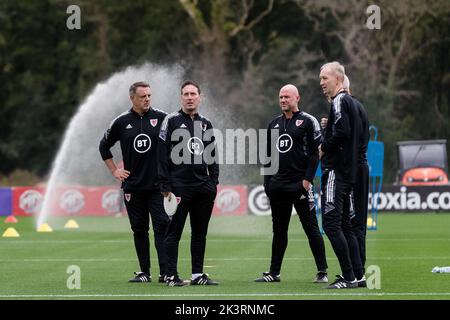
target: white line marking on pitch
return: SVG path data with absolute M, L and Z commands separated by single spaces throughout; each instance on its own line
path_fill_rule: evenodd
M 6 240 L 2 243 L 7 244 L 23 244 L 30 243 L 35 244 L 46 243 L 55 244 L 88 243 L 131 243 L 134 241 L 131 239 L 129 240 Z M 384 238 L 386 239 L 378 238 L 373 239 L 365 239 L 369 242 L 388 241 L 409 241 L 407 242 L 416 241 L 450 241 L 450 238 L 428 238 L 424 239 L 416 238 Z M 264 238 L 262 239 L 208 239 L 208 242 L 221 242 L 225 243 L 238 242 L 270 242 L 273 240 L 270 238 Z M 307 242 L 307 239 L 293 239 L 288 242 Z M 179 241 L 184 242 L 190 241 L 189 239 Z
M 31 258 L 27 259 L 0 259 L 0 262 L 70 262 L 74 261 L 87 262 L 124 262 L 135 261 L 135 259 L 113 258 L 106 258 L 102 259 L 98 258 L 50 258 L 46 259 L 42 258 Z M 425 257 L 373 257 L 369 260 L 373 261 L 382 260 L 450 260 L 450 257 L 429 257 L 423 256 Z M 270 256 L 266 258 L 205 258 L 205 261 L 265 261 L 270 260 Z M 287 257 L 283 260 L 300 261 L 307 261 L 314 259 L 311 257 L 307 257 L 289 258 Z M 186 261 L 190 261 L 190 258 L 180 258 L 177 260 Z M 336 260 L 338 259 L 330 256 L 329 260 Z
M 110 297 L 269 297 L 310 296 L 388 296 L 450 296 L 450 292 L 436 293 L 424 293 L 403 292 L 399 293 L 275 293 L 271 294 L 263 293 L 256 293 L 248 294 L 244 293 L 240 294 L 81 294 L 77 295 L 51 294 L 47 295 L 21 294 L 0 295 L 0 298 L 61 298 L 68 297 L 66 298 L 101 297 L 107 298 Z

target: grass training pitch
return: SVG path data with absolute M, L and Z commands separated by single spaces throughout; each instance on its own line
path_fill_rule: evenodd
M 79 229 L 68 230 L 63 228 L 69 217 L 52 219 L 49 223 L 55 231 L 48 233 L 35 232 L 34 218 L 18 217 L 20 223 L 12 224 L 0 223 L 1 235 L 9 227 L 15 228 L 21 236 L 14 238 L 0 237 L 0 273 L 2 277 L 0 288 L 0 299 L 144 299 L 185 300 L 234 299 L 238 300 L 289 299 L 446 299 L 450 299 L 450 274 L 431 274 L 433 266 L 450 266 L 450 214 L 391 214 L 381 213 L 378 218 L 378 231 L 368 231 L 367 242 L 367 267 L 373 265 L 380 267 L 380 289 L 363 288 L 343 290 L 324 290 L 324 284 L 312 284 L 316 270 L 306 237 L 297 216 L 292 217 L 289 230 L 289 242 L 282 268 L 280 283 L 254 283 L 254 279 L 269 268 L 271 249 L 271 217 L 245 216 L 224 217 L 212 216 L 209 229 L 204 269 L 214 280 L 220 281 L 220 286 L 190 286 L 174 288 L 156 282 L 159 270 L 151 232 L 152 283 L 128 283 L 127 281 L 138 268 L 132 235 L 127 217 L 73 217 L 81 225 Z M 182 279 L 190 278 L 190 229 L 188 221 L 180 244 L 178 269 Z M 340 271 L 337 260 L 328 240 L 325 235 L 326 252 L 329 266 L 328 272 L 331 282 Z M 80 289 L 69 289 L 67 283 L 72 274 L 68 270 L 69 266 L 78 266 L 80 271 Z

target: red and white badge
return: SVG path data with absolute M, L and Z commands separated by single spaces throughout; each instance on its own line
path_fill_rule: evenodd
M 131 198 L 131 194 L 129 193 L 125 193 L 124 195 L 127 202 L 130 202 Z
M 296 120 L 296 125 L 297 127 L 301 125 L 303 122 L 303 120 Z
M 153 127 L 157 127 L 156 126 L 158 122 L 158 119 L 150 119 L 150 123 Z

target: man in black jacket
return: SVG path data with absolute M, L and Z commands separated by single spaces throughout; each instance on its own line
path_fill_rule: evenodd
M 279 282 L 282 262 L 288 243 L 288 230 L 293 205 L 296 210 L 309 241 L 310 248 L 313 254 L 318 272 L 313 282 L 318 283 L 327 283 L 327 266 L 324 242 L 317 222 L 312 183 L 315 175 L 319 160 L 317 148 L 321 140 L 320 126 L 316 118 L 298 108 L 300 97 L 298 90 L 294 85 L 288 84 L 281 88 L 279 94 L 279 102 L 282 114 L 271 121 L 268 127 L 268 143 L 271 143 L 271 130 L 279 130 L 276 146 L 278 151 L 279 169 L 275 175 L 265 175 L 265 190 L 269 198 L 272 212 L 273 229 L 272 252 L 270 270 L 263 273 L 262 277 L 255 280 L 257 282 Z
M 357 168 L 354 188 L 353 189 L 350 194 L 349 208 L 344 208 L 344 210 L 349 210 L 354 233 L 357 238 L 363 272 L 365 272 L 364 268 L 366 259 L 366 235 L 367 227 L 368 205 L 369 171 L 367 156 L 367 149 L 370 136 L 369 133 L 369 124 L 367 112 L 364 107 L 357 99 L 352 96 L 354 101 L 354 105 L 357 109 L 357 113 L 361 126 L 361 131 L 358 142 L 358 153 Z M 347 93 L 351 95 L 349 78 L 345 75 L 343 84 L 343 88 Z M 358 283 L 358 287 L 366 287 L 366 280 L 364 275 L 362 278 L 357 279 Z M 327 118 L 321 118 L 321 125 L 324 130 L 327 125 Z
M 218 285 L 217 281 L 211 280 L 207 274 L 203 273 L 204 258 L 206 246 L 206 238 L 209 221 L 211 217 L 217 190 L 219 167 L 215 159 L 214 137 L 212 133 L 212 123 L 197 112 L 201 101 L 201 93 L 199 85 L 192 81 L 185 81 L 181 87 L 181 110 L 166 116 L 160 131 L 158 146 L 159 160 L 158 170 L 161 183 L 161 192 L 166 197 L 170 197 L 171 192 L 176 196 L 179 203 L 176 211 L 171 220 L 165 240 L 167 250 L 168 264 L 166 282 L 168 286 L 182 286 L 188 283 L 179 278 L 177 266 L 179 243 L 188 213 L 189 212 L 191 228 L 191 264 L 192 268 L 191 285 Z M 207 158 L 207 153 L 212 156 Z
M 331 98 L 331 106 L 323 141 L 319 149 L 319 153 L 322 160 L 322 196 L 323 228 L 331 243 L 340 265 L 342 273 L 328 288 L 335 289 L 354 288 L 358 287 L 357 279 L 362 279 L 363 273 L 357 240 L 352 227 L 350 209 L 350 193 L 354 187 L 358 162 L 358 149 L 359 139 L 362 129 L 354 99 L 342 88 L 345 74 L 343 66 L 336 62 L 323 65 L 320 72 L 320 82 L 324 95 Z
M 157 139 L 162 122 L 167 114 L 157 109 L 150 107 L 151 90 L 149 84 L 145 82 L 138 82 L 131 85 L 129 92 L 132 108 L 115 118 L 111 123 L 103 138 L 101 139 L 99 148 L 102 158 L 114 177 L 122 182 L 122 187 L 124 194 L 124 199 L 134 237 L 134 241 L 141 271 L 135 273 L 135 277 L 131 278 L 128 282 L 151 282 L 150 272 L 149 217 L 149 211 L 151 216 L 160 270 L 159 282 L 164 282 L 164 275 L 166 271 L 166 256 L 164 238 L 169 222 L 163 207 L 163 198 L 159 191 L 157 171 Z M 118 168 L 109 149 L 119 140 L 123 159 L 123 168 Z
M 367 113 L 363 105 L 358 100 L 354 99 L 361 125 L 361 128 L 358 145 L 358 154 L 356 178 L 355 185 L 351 195 L 351 202 L 353 205 L 354 217 L 352 218 L 352 222 L 354 230 L 358 243 L 363 273 L 365 272 L 366 252 L 366 234 L 367 228 L 368 206 L 369 180 L 369 169 L 367 157 L 367 149 L 370 136 L 369 131 L 369 122 Z M 362 278 L 358 278 L 358 287 L 366 287 L 366 280 L 364 275 Z

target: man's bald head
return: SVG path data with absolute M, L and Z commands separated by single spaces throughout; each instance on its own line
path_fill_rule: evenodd
M 297 96 L 299 96 L 299 92 L 296 86 L 295 86 L 291 84 L 287 84 L 283 86 L 280 90 L 280 92 L 283 91 L 287 91 Z
M 298 90 L 297 87 L 291 84 L 288 84 L 283 86 L 280 90 L 279 95 L 279 103 L 281 108 L 283 112 L 293 112 L 298 111 L 298 104 L 300 100 L 300 95 Z

